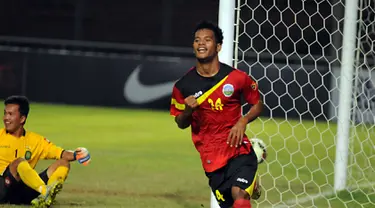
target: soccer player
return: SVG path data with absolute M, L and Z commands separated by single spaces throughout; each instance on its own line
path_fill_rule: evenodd
M 170 111 L 171 115 L 175 116 L 175 121 L 180 129 L 184 129 L 191 126 L 192 140 L 200 156 L 203 168 L 209 180 L 209 184 L 221 208 L 231 207 L 236 208 L 251 208 L 250 198 L 257 199 L 260 195 L 260 191 L 257 186 L 256 175 L 258 165 L 256 156 L 246 135 L 245 130 L 248 123 L 254 120 L 261 114 L 263 106 L 258 89 L 257 83 L 244 72 L 220 62 L 218 56 L 222 46 L 223 38 L 222 30 L 211 22 L 204 21 L 197 26 L 194 32 L 193 48 L 196 56 L 196 66 L 191 69 L 181 78 L 175 84 L 173 88 Z M 242 98 L 252 106 L 244 116 L 241 115 L 241 102 Z
M 49 207 L 53 202 L 58 192 L 61 191 L 63 183 L 67 177 L 70 167 L 70 162 L 77 160 L 83 164 L 88 164 L 91 160 L 90 155 L 86 148 L 78 148 L 74 151 L 65 150 L 57 146 L 39 134 L 30 131 L 26 131 L 24 127 L 29 111 L 29 103 L 27 98 L 23 96 L 10 96 L 4 102 L 5 106 L 4 111 L 3 120 L 5 128 L 0 129 L 0 204 L 4 203 L 17 204 L 30 204 L 34 207 Z M 54 159 L 57 160 L 39 175 L 34 169 L 40 159 Z

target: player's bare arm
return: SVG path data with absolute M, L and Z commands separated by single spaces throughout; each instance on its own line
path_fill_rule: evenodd
M 78 160 L 78 162 L 84 165 L 85 165 L 89 164 L 91 160 L 90 155 L 87 149 L 82 147 L 80 147 L 75 150 L 76 151 L 68 150 L 64 150 L 64 152 L 62 154 L 61 159 L 71 162 L 71 161 L 75 161 Z
M 247 123 L 249 123 L 253 121 L 257 118 L 259 117 L 263 110 L 263 103 L 260 99 L 259 102 L 251 107 L 248 113 L 243 116 L 243 117 Z
M 65 150 L 62 154 L 61 159 L 69 161 L 75 161 L 74 155 L 74 151 L 69 150 Z
M 182 113 L 175 117 L 175 120 L 178 125 L 179 128 L 184 129 L 190 126 L 192 119 L 192 115 L 194 111 L 199 105 L 197 101 L 193 95 L 189 96 L 184 99 L 185 105 L 185 109 Z
M 243 138 L 244 132 L 245 134 L 247 124 L 255 120 L 261 113 L 263 109 L 263 102 L 259 100 L 259 102 L 251 107 L 248 113 L 247 113 L 242 117 L 238 121 L 235 126 L 233 126 L 228 136 L 227 143 L 229 145 L 232 147 L 236 147 L 240 145 L 241 145 Z

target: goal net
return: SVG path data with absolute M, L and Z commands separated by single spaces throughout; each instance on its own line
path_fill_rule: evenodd
M 328 207 L 375 207 L 375 72 L 374 68 L 375 20 L 375 0 L 284 0 L 238 0 L 237 5 L 234 66 L 247 71 L 258 83 L 265 105 L 265 111 L 262 117 L 249 125 L 247 135 L 263 139 L 267 145 L 268 155 L 267 162 L 259 165 L 259 171 L 263 193 L 261 198 L 253 202 L 255 207 Z

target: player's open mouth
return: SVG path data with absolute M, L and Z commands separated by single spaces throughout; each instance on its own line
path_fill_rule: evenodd
M 197 51 L 201 53 L 203 53 L 207 51 L 207 49 L 205 48 L 198 48 Z

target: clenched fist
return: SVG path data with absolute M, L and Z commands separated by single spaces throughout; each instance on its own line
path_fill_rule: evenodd
M 185 110 L 187 110 L 189 112 L 193 112 L 199 105 L 196 99 L 193 95 L 191 95 L 187 97 L 184 100 L 185 106 Z

